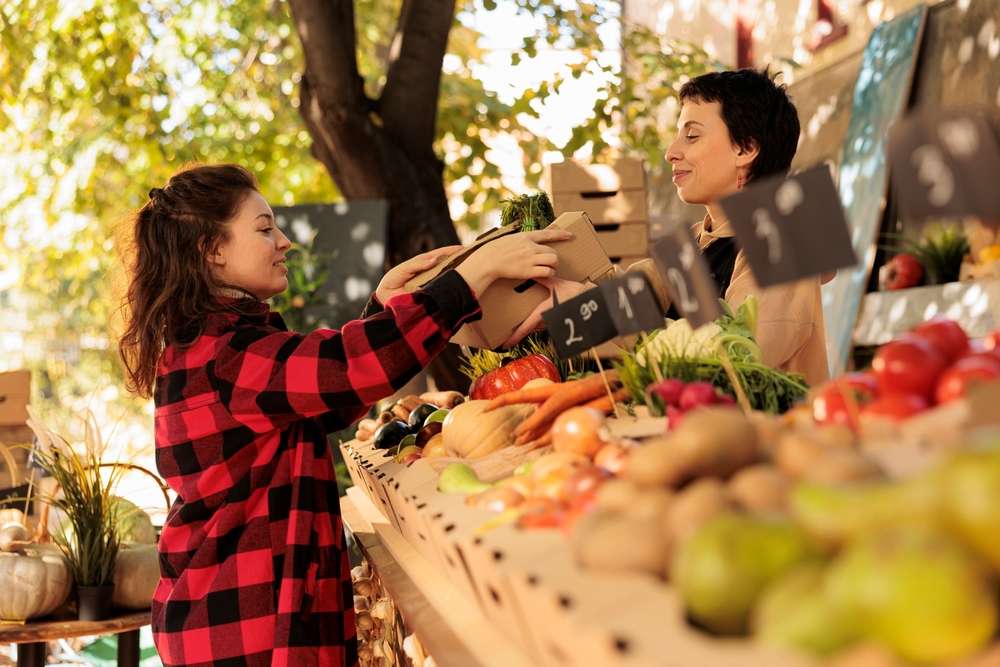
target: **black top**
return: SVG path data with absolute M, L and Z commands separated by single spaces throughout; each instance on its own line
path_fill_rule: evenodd
M 702 255 L 709 267 L 710 276 L 717 286 L 719 298 L 724 298 L 732 279 L 737 255 L 739 251 L 735 237 L 723 237 L 713 241 L 701 251 Z M 678 319 L 683 317 L 672 303 L 665 316 L 671 319 Z

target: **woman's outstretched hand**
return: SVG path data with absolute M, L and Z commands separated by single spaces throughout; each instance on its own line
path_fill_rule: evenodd
M 405 291 L 404 287 L 411 279 L 434 266 L 445 258 L 463 250 L 463 245 L 452 245 L 425 252 L 401 263 L 391 269 L 384 275 L 377 288 L 375 294 L 380 303 L 385 304 L 388 299 Z

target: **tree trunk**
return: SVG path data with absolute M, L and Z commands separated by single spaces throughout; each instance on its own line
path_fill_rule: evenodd
M 387 268 L 427 250 L 459 242 L 448 208 L 443 181 L 443 164 L 433 152 L 434 130 L 442 60 L 454 11 L 454 0 L 421 0 L 415 3 L 404 2 L 397 39 L 402 45 L 399 56 L 392 64 L 382 99 L 373 101 L 365 95 L 354 54 L 353 5 L 351 0 L 291 0 L 291 6 L 306 57 L 306 71 L 302 80 L 300 111 L 313 140 L 312 154 L 323 163 L 347 200 L 384 198 L 390 202 L 386 242 Z M 429 368 L 439 388 L 466 391 L 469 381 L 458 372 L 458 346 L 450 345 Z

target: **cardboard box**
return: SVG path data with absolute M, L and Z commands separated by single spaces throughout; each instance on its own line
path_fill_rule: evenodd
M 616 223 L 605 223 L 594 224 L 601 245 L 609 257 L 646 256 L 648 251 L 648 225 L 644 222 Z
M 569 193 L 612 193 L 623 190 L 646 190 L 646 182 L 642 161 L 634 158 L 620 158 L 608 164 L 593 164 L 569 160 L 548 165 L 545 171 L 545 180 L 550 194 Z
M 473 347 L 494 349 L 503 343 L 530 314 L 538 304 L 549 297 L 548 290 L 532 280 L 524 281 L 501 279 L 490 285 L 479 297 L 483 315 L 481 319 L 463 326 L 452 338 L 452 342 Z M 594 281 L 613 269 L 589 218 L 585 213 L 577 211 L 562 214 L 550 226 L 570 230 L 575 235 L 572 240 L 549 244 L 558 256 L 557 277 L 579 282 Z M 495 230 L 454 256 L 448 257 L 437 266 L 417 276 L 405 285 L 410 292 L 426 284 L 443 271 L 457 267 L 475 252 L 492 241 L 515 232 L 513 226 Z
M 28 417 L 27 410 L 30 394 L 30 372 L 26 370 L 19 370 L 10 372 L 0 373 L 0 425 L 21 425 L 25 423 Z

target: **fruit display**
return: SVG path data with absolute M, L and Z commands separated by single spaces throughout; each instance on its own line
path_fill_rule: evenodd
M 345 448 L 352 474 L 408 542 L 469 589 L 469 600 L 528 652 L 548 644 L 572 664 L 596 658 L 577 646 L 581 638 L 615 648 L 599 664 L 663 664 L 664 651 L 676 656 L 672 664 L 796 667 L 833 667 L 871 659 L 876 667 L 988 665 L 1000 652 L 1000 434 L 983 429 L 984 418 L 946 447 L 920 447 L 920 463 L 896 426 L 927 420 L 929 433 L 967 408 L 980 386 L 1000 378 L 1000 333 L 972 341 L 956 322 L 934 318 L 877 350 L 871 368 L 844 374 L 807 393 L 801 379 L 760 367 L 751 301 L 712 325 L 695 331 L 679 321 L 641 340 L 613 369 L 564 381 L 538 377 L 485 399 L 466 400 L 445 411 L 411 404 L 405 418 L 394 408 L 383 419 L 407 427 L 394 449 L 376 451 L 371 438 Z

